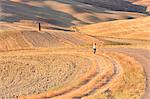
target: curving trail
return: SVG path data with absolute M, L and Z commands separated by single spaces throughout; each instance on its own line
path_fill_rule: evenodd
M 98 97 L 105 98 L 103 97 L 110 98 L 116 98 L 118 94 L 116 90 L 123 91 L 122 93 L 132 92 L 134 97 L 138 98 L 142 96 L 144 92 L 145 84 L 144 79 L 143 70 L 139 63 L 133 58 L 124 54 L 118 53 L 116 51 L 112 52 L 107 50 L 99 52 L 95 55 L 88 51 L 75 50 L 71 51 L 64 50 L 58 51 L 44 51 L 40 50 L 32 51 L 19 51 L 5 52 L 1 53 L 0 61 L 0 65 L 5 64 L 6 69 L 3 67 L 1 67 L 2 73 L 1 82 L 0 80 L 1 85 L 5 85 L 5 87 L 0 86 L 0 90 L 1 98 L 14 98 L 19 96 L 20 99 L 36 99 L 40 98 L 41 99 L 45 98 L 62 99 L 62 98 L 67 99 L 89 99 L 93 97 L 98 98 Z M 141 78 L 139 82 L 136 77 L 134 79 L 136 83 L 132 82 L 133 78 L 129 79 L 130 77 L 135 76 L 138 71 Z M 8 73 L 12 68 L 14 73 Z M 132 86 L 131 90 L 127 89 Z M 8 64 L 12 64 L 13 63 L 12 67 Z M 122 61 L 126 59 L 126 62 Z M 125 90 L 125 92 L 122 90 L 123 89 Z M 9 76 L 6 78 L 4 77 Z
M 48 98 L 52 98 L 53 97 L 55 99 L 55 98 L 57 99 L 61 98 L 59 99 L 64 98 L 83 98 L 88 96 L 95 92 L 96 92 L 96 90 L 105 85 L 107 85 L 114 76 L 118 74 L 116 73 L 119 72 L 118 68 L 119 68 L 118 64 L 115 63 L 115 61 L 111 60 L 111 62 L 108 57 L 96 55 L 97 56 L 92 57 L 96 63 L 97 64 L 96 73 L 95 75 L 90 77 L 91 78 L 87 78 L 89 79 L 83 82 L 85 83 L 80 84 L 75 88 L 67 93 L 65 93 L 53 96 L 48 96 Z M 103 61 L 106 60 L 107 60 L 107 64 L 109 64 L 110 61 L 110 64 L 111 65 L 106 65 L 106 62 L 105 65 L 101 65 L 99 64 L 104 64 L 104 62 Z M 102 60 L 104 60 L 102 61 L 100 61 L 100 59 Z M 95 65 L 94 63 L 92 66 Z
M 150 50 L 139 49 L 125 48 L 113 48 L 109 49 L 103 49 L 103 50 L 119 52 L 126 54 L 133 57 L 141 64 L 144 69 L 145 74 L 146 78 L 146 87 L 144 95 L 143 94 L 142 99 L 149 99 L 150 95 L 150 60 L 149 62 L 150 58 Z
M 93 0 L 29 0 L 0 0 L 2 8 L 2 13 L 0 14 L 3 22 L 0 22 L 0 95 L 0 99 L 71 99 L 149 99 L 150 95 L 150 50 L 143 50 L 146 49 L 150 49 L 149 45 L 150 41 L 150 18 L 148 15 L 150 9 L 148 0 L 99 0 L 96 2 Z M 91 47 L 91 42 L 96 42 L 97 47 L 105 47 L 103 48 L 98 48 L 98 51 L 95 56 L 88 47 Z M 41 22 L 42 31 L 38 31 L 38 22 Z M 123 47 L 121 48 L 113 48 L 115 47 Z M 121 19 L 128 19 L 126 20 L 119 20 Z M 117 20 L 119 21 L 112 21 Z
M 41 99 L 45 98 L 62 99 L 62 98 L 67 99 L 87 99 L 100 98 L 105 99 L 109 98 L 122 99 L 134 98 L 139 99 L 143 96 L 143 99 L 148 99 L 149 95 L 149 68 L 149 51 L 133 49 L 126 48 L 128 49 L 121 48 L 119 49 L 114 49 L 108 48 L 99 50 L 97 54 L 93 55 L 89 49 L 74 49 L 70 50 L 66 49 L 44 49 L 40 48 L 36 50 L 24 50 L 8 52 L 4 52 L 0 53 L 0 69 L 1 73 L 0 82 L 0 97 L 5 99 L 18 97 L 21 99 L 36 99 L 40 98 Z M 72 39 L 71 35 L 67 36 L 69 37 L 63 39 L 68 39 L 73 43 L 79 40 L 75 39 Z M 51 31 L 47 29 L 43 29 L 41 35 L 48 36 L 43 33 L 50 32 Z M 86 39 L 93 41 L 98 39 L 88 36 Z M 147 78 L 147 84 L 145 78 L 144 70 L 145 70 Z M 79 39 L 79 35 L 71 34 Z M 21 28 L 29 28 L 28 26 L 21 26 Z M 52 33 L 56 35 L 60 36 L 60 33 Z M 36 30 L 35 26 L 29 29 Z M 145 94 L 144 95 L 145 88 L 147 86 Z M 16 30 L 20 28 L 16 26 Z M 111 38 L 105 38 L 108 39 L 113 39 Z M 30 48 L 34 48 L 33 46 Z

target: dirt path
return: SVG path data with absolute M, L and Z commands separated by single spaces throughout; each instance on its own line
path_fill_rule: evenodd
M 122 83 L 122 78 L 125 72 L 122 67 L 122 63 L 121 65 L 118 59 L 117 61 L 116 59 L 109 56 L 109 53 L 103 53 L 103 51 L 98 53 L 96 54 L 98 55 L 93 55 L 93 54 L 87 51 L 88 52 L 84 52 L 80 51 L 81 52 L 75 51 L 66 52 L 61 51 L 63 52 L 52 52 L 49 54 L 61 54 L 59 53 L 66 55 L 64 54 L 78 55 L 84 57 L 88 57 L 92 62 L 92 64 L 89 71 L 78 79 L 78 83 L 74 84 L 76 85 L 71 85 L 62 89 L 59 89 L 55 91 L 49 91 L 42 93 L 38 95 L 22 96 L 21 95 L 20 99 L 25 99 L 32 98 L 30 99 L 41 98 L 47 98 L 60 99 L 64 98 L 65 99 L 76 98 L 74 99 L 81 98 L 87 98 L 97 93 L 98 92 L 102 93 L 106 91 L 110 88 L 113 88 L 117 86 Z M 109 49 L 109 51 L 113 51 L 113 49 Z M 114 53 L 118 56 L 120 54 Z M 116 52 L 115 48 L 114 51 Z M 44 52 L 42 53 L 47 53 L 45 52 Z M 114 57 L 116 57 L 115 55 Z
M 149 99 L 150 97 L 150 50 L 139 49 L 135 49 L 123 48 L 113 48 L 111 49 L 104 49 L 106 52 L 106 50 L 109 51 L 113 51 L 117 52 L 115 51 L 119 52 L 124 53 L 135 58 L 137 60 L 139 61 L 137 62 L 140 62 L 144 69 L 146 74 L 146 78 L 147 82 L 146 87 L 145 94 L 143 95 L 143 99 Z
M 98 74 L 91 78 L 89 79 L 91 80 L 82 85 L 78 86 L 79 87 L 75 90 L 71 91 L 67 93 L 54 98 L 55 99 L 60 99 L 64 98 L 65 99 L 69 99 L 71 97 L 77 99 L 75 98 L 79 98 L 79 99 L 87 97 L 96 92 L 98 89 L 104 87 L 102 86 L 106 86 L 110 83 L 113 83 L 113 80 L 115 80 L 114 78 L 117 76 L 118 77 L 120 70 L 121 66 L 117 63 L 116 62 L 115 60 L 111 59 L 108 57 L 104 55 L 95 55 L 93 58 L 96 62 L 98 66 L 97 70 Z M 108 60 L 107 63 L 107 65 L 102 63 L 104 63 L 104 60 Z M 112 64 L 110 65 L 109 66 L 109 61 Z M 101 83 L 98 81 L 101 80 Z M 100 91 L 103 92 L 104 88 L 103 90 Z
M 96 55 L 93 54 L 88 52 L 87 53 L 83 52 L 47 52 L 35 52 L 34 50 L 34 54 L 38 55 L 42 54 L 43 55 L 49 54 L 47 55 L 59 55 L 57 54 L 64 55 L 75 55 L 83 57 L 88 58 L 92 61 L 92 64 L 90 68 L 90 72 L 89 70 L 84 76 L 79 79 L 78 84 L 69 88 L 70 89 L 66 88 L 65 87 L 64 91 L 57 91 L 56 93 L 54 92 L 51 93 L 51 92 L 40 94 L 39 95 L 26 97 L 28 99 L 29 97 L 36 98 L 40 98 L 45 97 L 50 98 L 54 97 L 57 98 L 61 97 L 59 98 L 79 97 L 81 98 L 86 97 L 96 92 L 96 90 L 103 86 L 108 85 L 106 84 L 111 83 L 115 75 L 116 76 L 119 72 L 120 71 L 119 67 L 121 67 L 116 61 L 112 59 L 107 56 L 102 54 Z M 21 56 L 19 55 L 28 56 L 33 55 L 32 51 L 28 53 L 24 52 L 11 52 L 0 53 L 2 57 L 7 57 L 8 55 L 10 59 L 11 55 L 13 58 L 16 54 L 19 58 Z M 20 59 L 15 62 L 24 62 Z M 33 62 L 31 63 L 36 64 L 36 61 L 34 60 L 31 61 Z M 26 61 L 24 60 L 24 61 L 26 64 L 30 64 L 30 63 Z M 16 74 L 15 78 L 18 78 L 19 74 L 18 77 Z M 18 86 L 14 85 L 14 88 Z M 8 97 L 10 97 L 8 93 L 7 96 Z M 0 60 L 3 62 L 4 58 L 3 60 Z M 41 63 L 38 65 L 42 65 Z M 101 83 L 99 81 L 100 79 Z M 20 80 L 22 81 L 21 78 Z M 23 85 L 18 85 L 21 86 Z M 11 54 L 13 53 L 13 55 Z M 14 63 L 16 64 L 18 63 Z M 8 85 L 7 87 L 9 87 Z M 12 83 L 11 84 L 12 86 Z M 8 91 L 9 93 L 9 90 Z M 12 91 L 11 92 L 12 94 Z M 4 94 L 3 95 L 4 97 Z
M 107 51 L 101 53 L 97 53 L 97 55 L 92 55 L 94 54 L 87 52 L 87 53 L 80 51 L 82 52 L 62 52 L 61 54 L 72 54 L 90 58 L 93 62 L 93 63 L 89 72 L 88 70 L 88 73 L 84 74 L 83 77 L 79 78 L 78 83 L 72 86 L 72 85 L 67 86 L 62 89 L 57 89 L 59 90 L 45 92 L 38 95 L 24 96 L 19 98 L 22 99 L 30 99 L 28 98 L 34 99 L 38 98 L 40 99 L 44 98 L 61 99 L 72 99 L 70 98 L 79 99 L 87 99 L 91 96 L 95 95 L 98 91 L 99 93 L 103 93 L 108 90 L 111 89 L 113 90 L 115 87 L 119 87 L 124 81 L 122 80 L 125 75 L 124 73 L 128 73 L 127 70 L 123 70 L 123 64 L 126 66 L 127 64 L 121 63 L 121 65 L 119 61 L 117 58 L 113 58 L 113 57 L 118 57 L 120 60 L 121 58 L 119 53 L 116 53 L 117 51 L 120 52 L 125 50 L 123 48 L 121 51 L 113 49 L 107 49 L 109 50 L 107 54 Z M 110 53 L 108 53 L 112 51 L 116 52 L 115 53 L 114 56 Z M 53 54 L 59 54 L 61 53 L 59 52 L 50 53 Z M 129 57 L 123 56 L 121 57 L 126 57 L 123 59 L 127 59 Z M 133 62 L 135 64 L 131 64 L 131 66 L 133 66 L 137 64 Z M 131 85 L 134 87 L 136 87 L 136 85 Z M 129 53 L 125 53 L 125 55 L 127 54 Z M 136 84 L 138 83 L 134 83 L 132 84 Z M 135 88 L 131 88 L 131 90 L 133 89 Z M 144 87 L 142 86 L 141 86 L 142 88 Z M 97 98 L 95 96 L 93 97 Z M 131 69 L 133 68 L 128 68 Z M 129 85 L 124 85 L 127 86 Z M 127 62 L 128 63 L 128 59 Z
M 19 58 L 16 62 L 23 64 L 29 64 L 30 66 L 30 60 L 26 60 L 27 58 L 24 58 L 33 55 L 39 55 L 37 56 L 45 55 L 46 57 L 50 55 L 61 55 L 65 56 L 70 55 L 81 57 L 88 58 L 92 63 L 89 68 L 89 71 L 88 71 L 80 76 L 77 81 L 73 84 L 68 86 L 65 86 L 61 88 L 56 90 L 42 91 L 38 94 L 32 95 L 34 94 L 29 94 L 29 96 L 23 96 L 21 95 L 20 99 L 30 99 L 28 98 L 35 99 L 40 98 L 40 99 L 44 98 L 63 99 L 61 98 L 68 99 L 73 98 L 78 99 L 76 98 L 81 98 L 85 99 L 96 94 L 98 93 L 96 92 L 103 93 L 108 90 L 112 89 L 118 86 L 124 82 L 123 80 L 122 80 L 125 75 L 124 74 L 127 70 L 125 71 L 123 67 L 123 63 L 122 63 L 118 61 L 122 58 L 114 58 L 117 57 L 124 57 L 124 59 L 129 59 L 128 58 L 128 53 L 130 57 L 129 51 L 132 55 L 132 50 L 126 49 L 106 49 L 102 50 L 95 55 L 92 52 L 80 50 L 69 51 L 65 50 L 50 51 L 40 50 L 40 49 L 36 51 L 35 50 L 27 51 L 18 51 L 4 52 L 0 53 L 1 57 L 10 58 L 6 60 L 10 60 L 13 56 L 15 59 L 15 55 Z M 34 64 L 37 65 L 35 68 L 42 68 L 38 70 L 43 70 L 44 70 L 45 63 L 47 63 L 46 59 L 51 60 L 50 58 L 42 59 L 44 58 L 38 58 L 38 61 L 43 61 L 38 64 L 34 58 L 32 58 L 32 63 L 34 68 Z M 38 82 L 37 83 L 48 85 L 49 78 L 46 78 L 49 76 L 45 76 L 45 77 L 41 79 L 45 79 Z M 36 84 L 37 86 L 36 81 L 33 82 L 35 82 L 34 84 L 32 89 L 36 90 L 37 89 Z M 121 54 L 115 52 L 123 52 L 126 54 L 122 56 Z M 20 61 L 21 56 L 26 56 L 23 58 L 24 60 Z M 15 78 L 21 79 L 16 74 Z M 143 56 L 146 58 L 150 58 L 149 56 Z M 148 95 L 148 91 L 145 92 L 147 92 L 145 96 Z M 0 62 L 3 63 L 3 58 Z M 9 92 L 6 96 L 9 97 Z M 132 61 L 130 62 L 127 60 L 125 61 L 131 63 Z M 26 86 L 26 82 L 25 85 L 19 85 L 22 86 Z M 127 69 L 133 69 L 128 66 L 129 68 Z M 35 74 L 38 75 L 38 72 L 41 72 L 39 71 Z M 143 64 L 147 62 L 143 61 Z M 29 81 L 28 83 L 27 81 L 28 85 L 30 85 Z M 15 86 L 16 89 L 17 85 L 12 85 Z M 15 84 L 14 82 L 10 85 Z M 79 66 L 80 68 L 84 66 Z M 43 64 L 42 62 L 46 62 Z M 30 69 L 28 70 L 32 70 L 32 68 Z M 136 63 L 133 62 L 135 65 Z M 66 70 L 65 75 L 67 72 Z M 42 87 L 37 87 L 39 88 L 41 88 Z M 13 93 L 12 90 L 11 93 Z M 26 88 L 28 87 L 27 85 Z M 149 98 L 144 98 L 147 99 Z

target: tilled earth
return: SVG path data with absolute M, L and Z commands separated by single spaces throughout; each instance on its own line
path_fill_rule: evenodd
M 59 55 L 55 54 L 51 55 L 51 54 L 31 55 L 9 55 L 5 54 L 7 55 L 1 55 L 0 58 L 0 97 L 2 98 L 6 98 L 6 99 L 21 95 L 40 94 L 38 93 L 44 92 L 51 88 L 60 87 L 63 85 L 67 84 L 73 80 L 77 80 L 77 78 L 88 70 L 90 63 L 89 59 L 80 57 L 75 55 L 76 56 L 70 55 Z
M 58 99 L 63 99 L 61 98 L 68 99 L 76 98 L 89 99 L 100 99 L 98 98 L 107 99 L 111 98 L 120 99 L 125 99 L 122 97 L 129 98 L 136 98 L 138 99 L 143 96 L 145 89 L 145 81 L 144 72 L 142 67 L 139 62 L 137 62 L 134 58 L 122 53 L 109 51 L 103 51 L 99 52 L 95 55 L 85 49 L 83 53 L 82 50 L 74 51 L 76 50 L 69 51 L 65 50 L 53 51 L 36 50 L 26 51 L 16 51 L 4 52 L 0 53 L 0 83 L 0 98 L 5 99 L 10 99 L 19 97 L 19 99 L 30 99 L 28 98 L 37 99 L 49 98 Z

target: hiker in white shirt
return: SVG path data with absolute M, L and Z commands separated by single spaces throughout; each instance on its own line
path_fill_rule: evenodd
M 96 51 L 96 43 L 93 43 L 93 52 L 95 55 Z

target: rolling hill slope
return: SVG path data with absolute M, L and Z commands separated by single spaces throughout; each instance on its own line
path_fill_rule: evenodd
M 150 31 L 149 0 L 0 0 L 0 99 L 47 99 L 51 98 L 54 99 L 134 99 L 149 99 L 150 95 Z M 92 48 L 92 43 L 96 43 L 97 52 L 93 55 Z M 41 31 L 38 30 L 38 23 L 41 22 Z
M 0 14 L 1 18 L 0 20 L 6 22 L 18 22 L 22 20 L 32 20 L 36 22 L 39 21 L 43 21 L 55 26 L 64 27 L 69 27 L 74 25 L 87 24 L 109 21 L 121 19 L 131 19 L 139 17 L 147 16 L 146 11 L 147 10 L 146 6 L 141 5 L 139 4 L 135 4 L 131 2 L 124 0 L 97 0 L 95 3 L 95 0 L 1 0 L 0 3 L 1 8 L 1 12 Z
M 100 36 L 111 37 L 120 38 L 137 39 L 146 40 L 150 40 L 150 25 L 149 20 L 150 22 L 150 17 L 144 17 L 146 18 L 141 18 L 130 20 L 123 20 L 108 22 L 100 23 L 84 26 L 77 27 L 77 28 L 79 32 L 93 36 Z

